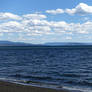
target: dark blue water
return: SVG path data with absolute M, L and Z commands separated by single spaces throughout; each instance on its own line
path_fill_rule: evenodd
M 92 90 L 92 48 L 86 47 L 85 48 L 79 47 L 70 47 L 65 48 L 63 47 L 38 47 L 32 48 L 34 47 L 26 48 L 25 46 L 25 49 L 20 49 L 23 47 L 16 48 L 15 50 L 12 46 L 11 49 L 0 49 L 0 78 L 12 79 L 21 80 L 25 80 L 26 82 L 26 83 L 30 84 L 31 82 L 44 83 L 57 85 L 69 88 L 75 88 L 79 89 L 88 90 L 90 89 L 90 91 L 84 91 L 87 92 L 91 92 Z

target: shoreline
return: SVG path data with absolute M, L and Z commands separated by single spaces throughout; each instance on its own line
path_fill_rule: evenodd
M 3 81 L 0 80 L 0 92 L 82 92 L 80 91 L 74 91 L 76 90 L 72 91 L 64 89 L 63 88 L 59 90 L 50 88 L 39 87 L 35 86 L 27 85 L 18 84 L 9 82 Z

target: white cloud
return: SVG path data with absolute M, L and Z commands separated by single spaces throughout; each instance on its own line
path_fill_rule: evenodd
M 16 20 L 21 20 L 21 17 L 17 15 L 11 13 L 5 12 L 7 13 L 0 13 L 0 20 L 7 20 L 11 19 Z
M 43 19 L 47 18 L 46 15 L 38 14 L 27 14 L 22 16 L 25 18 L 28 19 Z
M 23 24 L 22 26 L 19 22 L 15 21 L 8 21 L 10 22 L 1 23 L 0 26 L 0 32 L 19 32 L 23 30 Z
M 69 36 L 65 38 L 68 40 L 71 40 L 73 38 Z
M 4 33 L 0 33 L 0 37 L 4 35 Z
M 63 9 L 58 9 L 54 10 L 46 10 L 46 13 L 53 14 L 55 15 L 58 14 L 64 13 Z
M 65 12 L 71 15 L 77 14 L 80 15 L 92 14 L 92 6 L 88 6 L 88 5 L 84 3 L 80 3 L 80 4 L 75 7 L 76 8 L 70 9 L 66 9 Z

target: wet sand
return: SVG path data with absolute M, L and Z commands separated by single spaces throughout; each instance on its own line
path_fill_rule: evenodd
M 8 82 L 0 81 L 0 92 L 69 92 L 71 91 L 63 90 L 64 89 L 59 90 L 47 88 L 37 87 L 24 85 L 13 83 Z

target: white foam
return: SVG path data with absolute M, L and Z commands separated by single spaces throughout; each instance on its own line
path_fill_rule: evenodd
M 66 90 L 70 90 L 72 92 L 92 92 L 92 88 L 89 88 L 85 87 L 87 88 L 75 87 L 76 86 L 72 87 L 64 86 L 60 88 L 57 87 L 59 86 L 55 85 L 49 85 L 51 84 L 47 85 L 49 84 L 44 84 L 44 82 L 41 86 L 39 83 L 34 83 L 36 82 L 29 84 L 31 83 L 27 84 L 25 82 L 25 80 L 19 80 L 8 78 L 9 79 L 5 78 L 0 78 L 0 80 L 11 82 L 18 84 L 26 85 L 36 86 L 40 87 L 49 88 L 58 89 L 62 89 L 62 88 Z
M 81 92 L 79 91 L 84 92 L 92 92 L 92 88 L 85 88 L 73 87 L 67 87 L 65 86 L 62 88 L 70 90 L 75 90 L 71 92 Z

